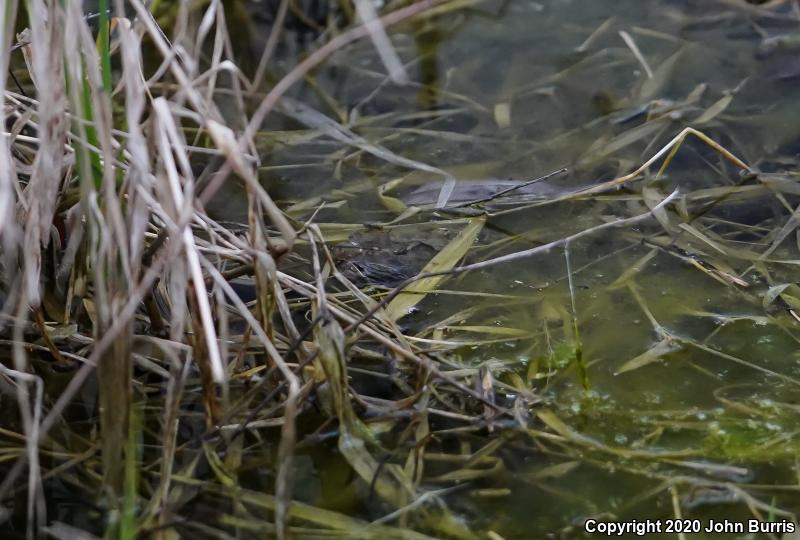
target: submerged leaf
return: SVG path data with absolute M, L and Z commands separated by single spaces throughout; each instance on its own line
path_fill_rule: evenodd
M 765 308 L 774 302 L 791 284 L 784 283 L 779 285 L 771 286 L 764 295 L 762 302 Z
M 654 119 L 635 127 L 616 136 L 608 142 L 601 145 L 593 145 L 588 154 L 581 160 L 584 162 L 591 162 L 595 160 L 600 160 L 612 155 L 625 148 L 635 143 L 644 139 L 650 139 L 665 126 L 665 121 L 662 119 Z
M 730 104 L 733 98 L 733 94 L 727 94 L 721 98 L 702 113 L 693 123 L 696 127 L 709 122 L 724 111 Z
M 470 220 L 467 226 L 449 243 L 436 255 L 427 264 L 423 269 L 422 273 L 446 271 L 453 269 L 468 251 L 485 223 L 485 217 L 479 217 Z M 396 320 L 407 314 L 410 308 L 416 305 L 428 294 L 435 290 L 440 283 L 444 280 L 447 276 L 436 276 L 419 280 L 413 283 L 389 303 L 386 309 L 387 316 L 392 320 Z
M 568 461 L 554 465 L 545 467 L 524 476 L 529 479 L 535 481 L 561 477 L 571 472 L 580 466 L 580 461 Z
M 664 338 L 653 347 L 636 357 L 628 361 L 614 373 L 617 375 L 637 369 L 660 360 L 664 355 L 681 350 L 680 344 L 675 342 L 669 338 Z
M 678 61 L 683 53 L 683 48 L 679 50 L 663 61 L 659 67 L 654 70 L 653 77 L 645 79 L 639 91 L 639 97 L 642 99 L 651 99 L 661 92 L 671 78 Z
M 658 253 L 658 249 L 651 249 L 648 253 L 629 266 L 613 283 L 609 285 L 609 289 L 612 290 L 623 287 L 631 283 L 634 278 L 641 273 L 644 268 Z
M 378 197 L 385 208 L 390 211 L 400 214 L 407 210 L 406 203 L 397 198 L 386 194 L 391 191 L 405 180 L 405 178 L 398 178 L 383 184 L 378 187 Z

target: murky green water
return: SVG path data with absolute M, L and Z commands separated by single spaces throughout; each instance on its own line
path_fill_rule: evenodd
M 653 218 L 634 228 L 611 229 L 537 256 L 453 278 L 403 322 L 413 337 L 426 340 L 446 361 L 468 367 L 487 366 L 507 391 L 497 402 L 519 412 L 517 420 L 499 419 L 497 431 L 453 429 L 470 425 L 431 413 L 431 436 L 425 451 L 471 455 L 502 436 L 504 443 L 468 468 L 473 476 L 447 476 L 464 464 L 429 460 L 421 485 L 424 490 L 449 488 L 439 500 L 481 538 L 581 537 L 585 518 L 614 522 L 684 518 L 708 521 L 789 520 L 800 510 L 798 321 L 788 312 L 798 256 L 796 223 L 792 222 L 800 129 L 797 121 L 800 62 L 792 46 L 769 37 L 797 34 L 800 18 L 788 2 L 774 9 L 723 1 L 541 1 L 482 2 L 423 23 L 402 26 L 391 36 L 413 82 L 402 87 L 386 80 L 381 64 L 368 41 L 346 48 L 316 73 L 315 85 L 296 88 L 294 97 L 310 103 L 374 145 L 451 172 L 459 178 L 531 178 L 565 165 L 571 171 L 559 180 L 566 188 L 596 183 L 636 168 L 686 126 L 695 126 L 747 162 L 784 183 L 774 190 L 740 172 L 699 141 L 689 139 L 659 183 L 637 182 L 605 196 L 491 216 L 468 260 L 473 262 L 557 239 L 612 219 L 644 212 L 643 185 L 658 199 L 677 186 L 684 195 L 680 212 L 670 211 L 663 225 Z M 333 225 L 390 222 L 398 216 L 376 194 L 383 183 L 408 175 L 405 185 L 418 185 L 426 177 L 376 157 L 357 145 L 343 147 L 319 125 L 305 127 L 287 116 L 273 115 L 265 128 L 285 130 L 280 137 L 264 134 L 263 181 L 285 205 L 319 199 L 292 212 L 301 220 L 322 200 L 327 206 L 314 218 L 333 236 Z M 311 450 L 298 464 L 298 494 L 309 503 L 373 519 L 383 514 L 366 487 L 355 484 L 332 445 Z M 217 213 L 235 220 L 240 206 L 232 196 Z M 648 68 L 638 61 L 621 33 L 637 46 Z M 408 220 L 450 219 L 428 213 Z M 585 388 L 575 348 L 585 364 Z M 738 184 L 755 185 L 740 198 Z

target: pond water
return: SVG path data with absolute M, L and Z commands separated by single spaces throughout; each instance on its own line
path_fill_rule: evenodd
M 745 523 L 741 538 L 769 537 L 747 532 L 747 519 L 784 523 L 800 511 L 800 366 L 796 282 L 799 237 L 792 214 L 798 201 L 800 11 L 794 2 L 747 3 L 730 0 L 543 0 L 469 3 L 467 7 L 395 29 L 391 38 L 411 80 L 403 86 L 389 81 L 372 45 L 364 40 L 337 53 L 292 95 L 347 128 L 336 136 L 322 118 L 292 110 L 270 116 L 263 133 L 262 181 L 297 220 L 306 219 L 324 201 L 314 219 L 335 244 L 368 224 L 393 222 L 402 212 L 379 191 L 386 182 L 403 179 L 389 194 L 404 193 L 438 176 L 384 160 L 374 148 L 443 169 L 462 180 L 485 178 L 527 180 L 565 166 L 570 172 L 553 180 L 568 190 L 605 181 L 637 168 L 688 125 L 699 129 L 763 175 L 747 175 L 699 139 L 688 138 L 660 179 L 657 164 L 640 179 L 598 196 L 491 212 L 466 261 L 475 262 L 540 245 L 612 220 L 639 214 L 677 188 L 679 202 L 667 213 L 630 227 L 610 228 L 537 255 L 450 278 L 401 322 L 408 335 L 451 369 L 467 370 L 466 383 L 488 370 L 495 381 L 496 401 L 517 415 L 497 419 L 493 431 L 432 412 L 421 491 L 442 490 L 437 504 L 479 538 L 583 537 L 583 521 L 624 522 L 673 519 Z M 359 485 L 332 443 L 305 452 L 298 464 L 298 496 L 307 503 L 372 520 L 388 512 L 367 486 Z M 429 229 L 413 238 L 415 224 L 434 221 L 458 231 L 466 218 L 426 210 L 378 232 L 380 236 L 404 226 L 414 241 L 426 241 Z M 243 219 L 241 199 L 232 191 L 214 209 L 221 218 Z M 411 509 L 405 525 L 444 536 L 447 528 L 420 527 Z M 406 437 L 387 459 L 398 462 L 414 442 Z M 705 538 L 691 529 L 664 537 Z M 453 412 L 464 406 L 443 401 L 435 408 Z M 283 45 L 288 66 L 294 45 Z
M 633 521 L 676 519 L 744 523 L 744 531 L 728 537 L 770 537 L 747 531 L 747 519 L 784 524 L 800 511 L 800 368 L 796 278 L 799 237 L 792 214 L 798 201 L 800 11 L 794 2 L 745 3 L 732 0 L 543 0 L 475 3 L 428 20 L 395 28 L 391 38 L 412 82 L 401 86 L 389 81 L 371 43 L 363 41 L 335 54 L 314 76 L 313 84 L 296 87 L 292 95 L 348 129 L 336 136 L 321 118 L 290 111 L 270 116 L 263 134 L 262 180 L 296 219 L 304 220 L 324 201 L 315 219 L 335 244 L 367 224 L 390 223 L 402 213 L 379 192 L 386 182 L 403 179 L 389 194 L 406 192 L 438 176 L 382 159 L 375 147 L 446 170 L 459 179 L 530 179 L 565 166 L 570 172 L 553 180 L 568 190 L 605 181 L 637 168 L 688 125 L 699 129 L 763 175 L 747 175 L 699 139 L 688 138 L 660 179 L 657 163 L 641 179 L 600 195 L 491 213 L 466 262 L 475 262 L 540 245 L 611 220 L 639 214 L 677 188 L 679 201 L 669 212 L 631 227 L 610 228 L 534 256 L 450 278 L 401 322 L 408 335 L 451 369 L 467 370 L 466 383 L 488 370 L 495 380 L 496 401 L 517 415 L 498 419 L 493 432 L 432 412 L 421 491 L 442 490 L 437 503 L 478 538 L 583 537 L 585 519 L 616 523 Z M 298 464 L 298 495 L 308 503 L 372 520 L 388 512 L 367 486 L 359 485 L 332 444 L 308 451 Z M 435 221 L 458 230 L 466 218 L 428 211 L 401 220 L 413 238 L 414 223 Z M 242 203 L 232 191 L 214 209 L 221 218 L 242 219 Z M 387 459 L 398 462 L 414 442 L 406 437 Z M 664 537 L 702 538 L 713 535 L 688 529 Z M 405 525 L 419 527 L 412 509 Z M 442 536 L 447 528 L 419 528 Z M 455 411 L 444 400 L 436 409 Z

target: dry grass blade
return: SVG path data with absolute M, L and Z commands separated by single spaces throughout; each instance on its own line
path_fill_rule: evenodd
M 369 34 L 370 38 L 373 42 L 393 82 L 402 84 L 408 81 L 408 77 L 401 61 L 393 47 L 382 23 L 373 4 L 366 0 L 355 0 L 355 5 L 360 18 L 363 22 Z
M 209 355 L 211 375 L 216 383 L 222 383 L 224 379 L 224 368 L 217 343 L 216 332 L 200 263 L 199 256 L 192 233 L 188 227 L 179 232 L 182 238 L 188 268 L 191 278 L 199 315 L 202 323 L 203 337 L 206 342 L 206 351 Z M 169 188 L 169 193 L 174 205 L 174 212 L 176 217 L 191 211 L 191 207 L 187 207 L 187 199 L 184 194 L 179 176 L 179 169 L 172 160 L 172 148 L 180 148 L 184 144 L 182 138 L 179 136 L 166 102 L 163 98 L 158 98 L 152 103 L 158 119 L 158 125 L 159 144 Z M 189 183 L 188 189 L 192 189 Z
M 620 31 L 619 34 L 625 43 L 631 50 L 637 60 L 642 66 L 648 78 L 651 79 L 654 77 L 652 70 L 635 42 L 628 32 L 624 31 Z
M 756 174 L 754 170 L 744 162 L 721 145 L 702 132 L 690 127 L 686 127 L 645 162 L 633 171 L 613 179 L 573 193 L 559 197 L 547 202 L 547 204 L 603 193 L 609 191 L 638 178 L 650 167 L 662 158 L 665 158 L 655 178 L 660 177 L 666 169 L 685 140 L 689 135 L 693 135 L 717 152 L 724 158 L 743 170 Z
M 616 17 L 611 16 L 607 19 L 594 30 L 586 39 L 582 44 L 578 46 L 575 50 L 580 53 L 587 51 L 591 46 L 600 36 L 611 28 L 616 21 Z

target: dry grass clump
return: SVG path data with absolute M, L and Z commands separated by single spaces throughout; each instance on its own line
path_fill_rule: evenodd
M 79 2 L 29 1 L 23 8 L 30 27 L 14 36 L 21 17 L 16 0 L 4 3 L 0 47 L 5 135 L 0 150 L 3 328 L 7 353 L 0 366 L 6 411 L 8 398 L 15 395 L 20 427 L 4 430 L 4 436 L 25 443 L 8 454 L 0 492 L 6 525 L 26 519 L 29 537 L 49 523 L 46 484 L 66 475 L 73 488 L 106 507 L 108 529 L 127 537 L 174 520 L 175 473 L 177 447 L 188 443 L 177 435 L 187 395 L 200 391 L 207 434 L 200 445 L 212 465 L 222 444 L 228 461 L 246 422 L 271 423 L 279 428 L 274 529 L 283 537 L 291 493 L 296 416 L 317 383 L 344 374 L 342 322 L 354 321 L 353 309 L 327 303 L 323 281 L 304 283 L 277 268 L 302 234 L 313 243 L 312 228 L 302 232 L 284 216 L 257 179 L 254 134 L 284 92 L 333 51 L 367 34 L 388 51 L 384 26 L 422 13 L 438 2 L 423 2 L 395 11 L 378 21 L 374 12 L 358 4 L 365 25 L 356 25 L 324 44 L 271 89 L 245 127 L 218 108 L 217 94 L 224 90 L 238 119 L 245 118 L 244 98 L 257 89 L 236 67 L 222 3 L 213 0 L 200 14 L 183 1 L 161 17 L 175 22 L 170 36 L 141 1 L 128 2 L 128 17 L 122 1 L 100 1 L 94 34 Z M 203 203 L 234 175 L 247 185 L 250 215 L 247 233 L 235 235 L 206 216 Z M 86 418 L 91 429 L 70 430 L 70 411 L 88 384 L 97 391 L 98 411 Z M 254 276 L 255 306 L 246 306 L 224 277 L 229 273 Z M 288 295 L 315 314 L 315 324 L 298 329 Z M 158 457 L 142 472 L 142 441 L 160 446 Z M 211 157 L 213 165 L 198 178 L 191 165 L 196 156 Z M 379 465 L 362 449 L 364 478 L 376 475 Z M 327 361 L 315 379 L 303 375 L 315 356 Z M 231 335 L 231 311 L 245 321 L 244 335 Z M 344 416 L 346 387 L 334 387 L 338 414 Z M 14 492 L 27 499 L 27 507 L 7 509 Z M 161 57 L 143 61 L 144 45 Z M 153 394 L 161 413 L 148 411 Z M 274 26 L 271 38 L 273 48 L 281 27 Z

